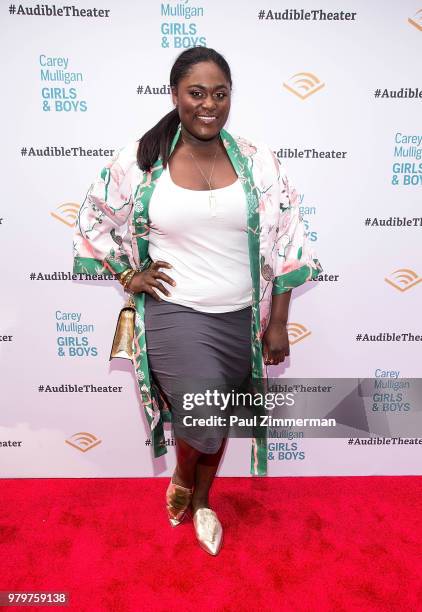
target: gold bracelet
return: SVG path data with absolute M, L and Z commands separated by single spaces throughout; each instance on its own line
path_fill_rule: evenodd
M 131 270 L 125 277 L 123 282 L 122 283 L 123 286 L 126 291 L 128 287 L 128 286 L 136 273 L 137 273 L 137 270 Z
M 124 270 L 118 277 L 119 282 L 123 285 L 124 283 L 125 278 L 128 276 L 133 269 L 131 268 Z

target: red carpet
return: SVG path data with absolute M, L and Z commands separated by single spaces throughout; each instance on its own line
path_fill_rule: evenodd
M 163 497 L 169 479 L 7 479 L 1 481 L 0 535 L 1 555 L 0 590 L 57 590 L 70 592 L 71 604 L 65 610 L 81 612 L 123 612 L 184 610 L 243 611 L 257 610 L 306 611 L 422 611 L 422 569 L 421 538 L 422 532 L 421 477 L 224 478 L 220 477 L 214 482 L 212 503 L 225 529 L 224 547 L 218 556 L 212 557 L 202 550 L 196 541 L 191 520 L 173 529 L 167 522 Z M 47 610 L 40 607 L 12 607 L 7 610 Z

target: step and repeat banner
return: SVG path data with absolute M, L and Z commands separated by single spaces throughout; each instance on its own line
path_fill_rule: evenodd
M 319 394 L 317 379 L 348 379 L 336 415 L 351 436 L 302 438 L 284 431 L 268 441 L 268 472 L 269 476 L 405 474 L 421 474 L 422 431 L 404 424 L 417 423 L 418 403 L 404 396 L 421 372 L 422 222 L 422 5 L 419 0 L 387 1 L 342 0 L 317 2 L 191 0 L 163 2 L 156 0 L 74 0 L 71 4 L 29 1 L 0 3 L 3 68 L 0 224 L 2 289 L 0 327 L 1 382 L 0 477 L 84 477 L 169 476 L 176 461 L 170 427 L 166 424 L 168 453 L 156 460 L 152 458 L 151 441 L 130 361 L 108 361 L 117 318 L 125 297 L 117 281 L 72 277 L 73 224 L 91 182 L 119 148 L 136 140 L 172 108 L 168 82 L 171 65 L 182 50 L 195 45 L 214 47 L 228 59 L 233 75 L 232 109 L 227 128 L 231 133 L 267 143 L 285 166 L 299 194 L 301 210 L 308 234 L 325 272 L 294 291 L 289 320 L 290 358 L 269 373 L 273 378 L 313 380 L 315 397 Z M 248 476 L 250 465 L 250 439 L 230 439 L 219 475 Z M 377 434 L 370 439 L 354 435 L 358 429 Z M 361 424 L 354 414 L 357 406 L 367 413 Z

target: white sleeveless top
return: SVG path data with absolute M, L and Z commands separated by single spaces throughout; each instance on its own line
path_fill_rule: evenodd
M 216 206 L 210 206 L 210 192 L 187 189 L 177 185 L 172 181 L 168 166 L 163 171 L 152 194 L 149 206 L 150 229 L 149 240 L 149 255 L 153 261 L 160 260 L 170 263 L 173 267 L 160 269 L 177 283 L 174 287 L 164 281 L 160 281 L 170 292 L 170 297 L 155 289 L 162 299 L 205 312 L 225 312 L 243 309 L 252 304 L 252 284 L 249 261 L 245 194 L 239 179 L 230 186 L 213 190 Z

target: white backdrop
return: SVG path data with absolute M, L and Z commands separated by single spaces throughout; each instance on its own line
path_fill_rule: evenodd
M 71 5 L 29 2 L 20 5 L 2 2 L 0 43 L 4 60 L 2 105 L 2 191 L 0 217 L 2 299 L 0 325 L 1 386 L 0 467 L 1 477 L 168 476 L 174 465 L 174 450 L 155 461 L 147 444 L 148 430 L 129 361 L 108 361 L 114 327 L 124 297 L 117 283 L 63 280 L 72 270 L 72 222 L 89 186 L 112 151 L 138 138 L 172 108 L 166 86 L 172 63 L 183 47 L 199 44 L 217 48 L 232 67 L 233 93 L 231 116 L 226 127 L 232 133 L 267 142 L 280 157 L 282 153 L 293 183 L 301 194 L 304 218 L 328 280 L 313 281 L 295 291 L 289 315 L 293 340 L 297 323 L 311 333 L 293 344 L 286 366 L 272 370 L 275 377 L 373 377 L 381 371 L 398 371 L 403 378 L 420 376 L 421 340 L 357 341 L 357 334 L 402 333 L 420 334 L 421 285 L 422 146 L 420 61 L 422 48 L 422 4 L 409 0 L 381 3 L 374 1 L 323 2 L 319 13 L 311 0 L 290 2 L 296 12 L 287 20 L 288 4 L 211 0 L 176 2 L 113 0 L 97 5 L 77 0 Z M 422 474 L 419 445 L 350 446 L 345 439 L 284 441 L 287 453 L 269 461 L 269 475 Z M 230 440 L 219 475 L 249 475 L 250 440 Z M 88 355 L 59 354 L 60 343 L 87 338 Z M 65 385 L 111 386 L 121 390 L 72 392 Z M 414 225 L 393 225 L 395 216 Z M 74 322 L 88 328 L 57 327 Z M 310 149 L 310 157 L 293 154 Z M 391 226 L 380 224 L 392 216 Z M 64 320 L 65 312 L 76 319 Z

